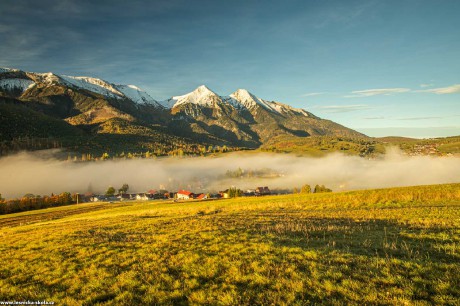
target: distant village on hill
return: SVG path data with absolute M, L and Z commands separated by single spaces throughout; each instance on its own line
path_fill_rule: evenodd
M 172 199 L 177 201 L 184 200 L 196 200 L 219 199 L 224 199 L 236 197 L 267 196 L 265 195 L 286 194 L 290 192 L 287 190 L 278 190 L 275 192 L 270 191 L 269 187 L 265 186 L 266 187 L 258 187 L 253 190 L 249 189 L 250 190 L 243 191 L 235 187 L 232 187 L 217 193 L 195 193 L 191 191 L 181 189 L 176 192 L 170 192 L 166 190 L 150 190 L 146 192 L 138 193 L 130 193 L 124 192 L 120 189 L 118 195 L 112 194 L 110 189 L 105 195 L 97 195 L 90 193 L 86 193 L 78 199 L 85 202 L 97 202 L 120 201 L 136 200 L 141 201 L 158 200 L 165 199 L 163 200 Z
M 172 202 L 217 200 L 241 197 L 255 197 L 273 195 L 301 193 L 309 193 L 332 192 L 332 190 L 322 185 L 316 185 L 313 190 L 308 184 L 304 185 L 300 188 L 270 190 L 269 186 L 258 187 L 244 191 L 235 187 L 231 187 L 217 193 L 196 193 L 192 191 L 181 189 L 176 192 L 170 192 L 164 189 L 156 190 L 150 190 L 146 192 L 136 193 L 128 193 L 129 188 L 129 184 L 125 184 L 116 192 L 115 188 L 109 187 L 105 194 L 101 195 L 90 192 L 72 194 L 68 192 L 64 192 L 60 194 L 55 194 L 40 196 L 41 195 L 25 194 L 23 197 L 14 199 L 4 199 L 0 193 L 0 214 L 5 214 L 60 206 L 90 202 L 107 202 L 111 203 L 129 201 L 138 201 L 138 202 L 158 200 L 168 200 Z

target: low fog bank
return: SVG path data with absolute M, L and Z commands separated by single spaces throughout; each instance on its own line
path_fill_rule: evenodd
M 113 160 L 94 162 L 74 162 L 62 161 L 54 158 L 52 153 L 22 153 L 0 159 L 0 193 L 5 198 L 20 197 L 27 193 L 40 195 L 65 192 L 85 192 L 104 193 L 109 185 L 119 189 L 124 183 L 128 183 L 131 189 L 127 192 L 142 192 L 152 189 L 164 188 L 171 191 L 176 191 L 181 188 L 190 189 L 195 192 L 214 192 L 233 186 L 243 189 L 253 189 L 259 186 L 268 186 L 272 189 L 291 189 L 307 184 L 314 185 L 323 184 L 335 191 L 359 189 L 460 182 L 460 159 L 453 157 L 407 157 L 395 151 L 378 160 L 368 160 L 364 158 L 334 154 L 321 158 L 296 157 L 292 155 L 261 153 L 234 153 L 213 157 L 140 159 L 128 160 Z M 246 172 L 252 170 L 271 169 L 275 174 L 270 177 L 234 178 L 224 177 L 227 170 L 234 171 L 239 168 Z

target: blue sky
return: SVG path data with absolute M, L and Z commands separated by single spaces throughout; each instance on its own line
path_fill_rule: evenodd
M 175 1 L 131 1 L 1 0 L 0 5 L 0 66 L 39 72 L 51 71 L 59 74 L 95 76 L 116 83 L 137 85 L 159 100 L 186 93 L 203 83 L 220 95 L 227 95 L 239 88 L 244 88 L 264 99 L 275 100 L 306 109 L 321 117 L 330 119 L 373 136 L 392 135 L 427 137 L 460 135 L 460 0 L 341 1 L 314 0 L 292 1 Z

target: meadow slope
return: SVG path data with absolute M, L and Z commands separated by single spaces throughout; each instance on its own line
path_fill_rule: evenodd
M 217 201 L 173 203 L 169 202 L 85 204 L 0 216 L 0 301 L 44 300 L 53 301 L 60 305 L 95 305 L 208 304 L 231 305 L 275 304 L 279 305 L 332 304 L 355 304 L 396 305 L 419 304 L 460 305 L 460 184 L 449 184 L 323 194 L 293 195 L 234 199 Z

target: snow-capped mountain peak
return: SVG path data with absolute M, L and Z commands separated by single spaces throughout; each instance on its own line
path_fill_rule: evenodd
M 239 89 L 230 95 L 230 97 L 237 101 L 245 107 L 245 108 L 250 109 L 258 105 L 262 106 L 270 111 L 278 111 L 272 107 L 269 102 L 266 101 L 257 97 L 245 89 Z
M 196 107 L 202 107 L 221 108 L 222 105 L 228 105 L 239 111 L 246 109 L 257 114 L 258 106 L 266 110 L 283 116 L 294 113 L 309 117 L 315 116 L 314 115 L 302 109 L 297 109 L 282 103 L 269 101 L 259 98 L 245 89 L 239 89 L 228 96 L 220 96 L 203 84 L 191 92 L 183 95 L 173 97 L 165 101 L 159 102 L 154 99 L 146 92 L 135 85 L 116 85 L 98 78 L 79 76 L 80 77 L 61 75 L 57 75 L 50 72 L 46 73 L 38 73 L 26 72 L 16 69 L 6 68 L 0 67 L 0 74 L 4 74 L 8 73 L 8 77 L 0 79 L 0 89 L 25 92 L 38 84 L 44 84 L 48 86 L 62 85 L 84 90 L 99 94 L 109 98 L 118 99 L 127 99 L 140 105 L 145 104 L 171 109 L 186 104 L 192 104 Z
M 252 107 L 256 105 L 259 99 L 255 96 L 245 89 L 238 89 L 233 93 L 229 96 L 242 104 L 248 108 Z
M 199 105 L 204 106 L 209 106 L 209 107 L 213 106 L 217 103 L 222 101 L 220 97 L 215 93 L 207 87 L 205 85 L 201 85 L 193 91 L 184 95 L 179 96 L 175 96 L 165 101 L 161 102 L 162 105 L 168 108 L 173 108 L 183 104 L 190 103 Z
M 218 95 L 212 91 L 207 87 L 204 85 L 202 85 L 198 87 L 193 91 L 187 94 L 181 96 L 177 96 L 173 97 L 173 99 L 178 100 L 187 100 L 187 102 L 189 102 L 197 104 L 203 104 L 202 100 L 206 100 L 209 97 L 218 97 Z

